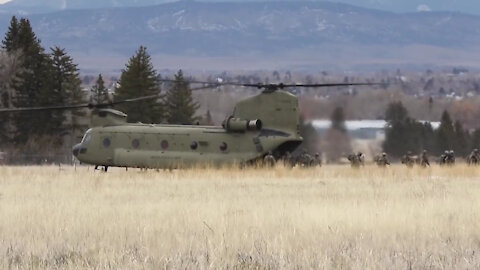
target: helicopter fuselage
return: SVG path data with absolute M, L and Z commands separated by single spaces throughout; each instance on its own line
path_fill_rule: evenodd
M 127 115 L 118 111 L 109 109 L 94 111 L 92 118 L 93 128 L 86 132 L 81 143 L 74 147 L 73 153 L 81 162 L 98 166 L 138 167 L 143 168 L 172 168 L 194 166 L 201 164 L 217 166 L 236 164 L 245 164 L 263 158 L 269 151 L 278 158 L 284 155 L 287 151 L 293 152 L 301 143 L 298 103 L 297 97 L 285 91 L 262 92 L 237 103 L 231 116 L 227 117 L 221 127 L 186 125 L 175 125 L 133 124 L 126 122 Z
M 101 166 L 132 167 L 145 168 L 172 168 L 196 166 L 200 164 L 217 166 L 248 163 L 263 157 L 267 153 L 271 151 L 280 156 L 287 151 L 293 151 L 302 142 L 302 138 L 297 134 L 290 134 L 279 130 L 265 129 L 241 133 L 229 132 L 222 127 L 198 126 L 160 125 L 130 124 L 126 125 L 93 128 L 87 131 L 82 142 L 74 147 L 73 151 L 75 156 L 83 163 Z

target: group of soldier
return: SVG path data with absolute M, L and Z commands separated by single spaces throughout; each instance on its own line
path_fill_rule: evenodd
M 287 151 L 281 160 L 285 167 L 293 167 L 297 166 L 304 167 L 320 167 L 322 164 L 321 156 L 317 151 L 313 156 L 309 154 L 306 150 L 302 150 L 301 154 L 295 157 L 291 153 Z M 264 158 L 264 164 L 267 166 L 273 167 L 277 162 L 271 150 Z
M 295 157 L 289 152 L 286 152 L 281 160 L 286 167 L 293 167 L 297 166 L 304 167 L 316 167 L 322 165 L 321 157 L 319 153 L 315 153 L 312 157 L 304 148 L 299 155 Z M 430 163 L 427 150 L 423 150 L 419 155 L 415 155 L 410 151 L 403 155 L 400 162 L 408 167 L 412 167 L 415 165 L 419 165 L 422 167 L 429 167 Z M 361 152 L 348 155 L 347 158 L 353 168 L 357 168 L 365 165 L 365 155 Z M 453 150 L 447 150 L 438 158 L 438 163 L 441 165 L 455 165 L 455 154 Z M 467 164 L 472 165 L 480 165 L 480 152 L 478 149 L 474 149 L 466 158 Z M 385 167 L 391 164 L 387 155 L 384 151 L 383 153 L 375 156 L 373 161 L 380 167 Z M 278 161 L 270 151 L 264 158 L 264 164 L 273 167 Z
M 422 167 L 429 167 L 430 163 L 427 150 L 423 150 L 420 155 L 415 155 L 410 151 L 403 155 L 400 162 L 408 167 L 412 167 L 415 165 L 419 165 Z M 454 165 L 456 160 L 455 156 L 455 152 L 452 150 L 447 150 L 438 158 L 438 164 L 443 165 Z M 478 149 L 474 149 L 466 158 L 467 164 L 472 165 L 480 165 L 480 152 Z M 374 160 L 378 166 L 385 166 L 390 165 L 386 153 L 382 153 L 381 155 L 377 155 Z M 352 167 L 357 164 L 352 163 Z

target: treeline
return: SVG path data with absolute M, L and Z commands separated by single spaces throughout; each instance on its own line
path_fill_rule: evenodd
M 115 100 L 124 100 L 132 98 L 155 95 L 158 95 L 158 98 L 138 103 L 128 103 L 120 105 L 116 108 L 128 114 L 128 122 L 158 123 L 179 124 L 193 124 L 202 119 L 195 115 L 199 105 L 193 98 L 191 89 L 180 69 L 168 85 L 168 89 L 164 94 L 160 95 L 162 82 L 161 76 L 156 72 L 152 65 L 151 58 L 147 52 L 145 47 L 141 46 L 135 55 L 130 58 L 120 77 L 115 93 Z
M 13 16 L 7 32 L 2 42 L 2 57 L 10 61 L 2 63 L 8 71 L 0 86 L 1 96 L 1 108 L 39 107 L 53 105 L 74 104 L 83 103 L 83 98 L 78 69 L 72 58 L 62 48 L 54 47 L 46 51 L 33 31 L 29 21 L 23 18 L 19 20 Z M 0 124 L 0 136 L 2 147 L 10 146 L 22 152 L 26 155 L 35 155 L 38 149 L 44 152 L 61 148 L 64 142 L 63 137 L 68 134 L 77 134 L 86 128 L 80 119 L 86 115 L 82 110 L 67 112 L 56 110 L 44 111 L 26 112 L 10 114 L 2 114 Z
M 385 119 L 388 123 L 386 129 L 386 138 L 383 144 L 384 151 L 391 156 L 398 158 L 402 156 L 408 151 L 415 153 L 419 153 L 424 150 L 436 155 L 440 155 L 447 150 L 454 150 L 457 156 L 466 157 L 471 151 L 471 150 L 480 146 L 480 127 L 472 132 L 464 128 L 460 121 L 453 121 L 448 112 L 444 111 L 441 118 L 440 126 L 435 130 L 429 122 L 422 123 L 410 117 L 407 110 L 401 102 L 394 102 L 389 105 L 385 114 Z
M 28 19 L 12 17 L 10 24 L 2 42 L 2 49 L 0 53 L 0 108 L 25 108 L 89 103 L 98 104 L 158 94 L 158 98 L 136 103 L 125 103 L 115 108 L 127 113 L 129 122 L 185 124 L 193 124 L 201 119 L 195 115 L 199 105 L 193 100 L 190 88 L 180 70 L 170 84 L 162 84 L 161 77 L 154 69 L 150 57 L 145 48 L 141 46 L 134 56 L 130 58 L 112 95 L 106 88 L 101 73 L 97 79 L 96 83 L 89 91 L 82 91 L 78 67 L 62 47 L 54 47 L 47 50 L 42 47 L 40 39 L 36 36 Z M 22 158 L 24 162 L 37 162 L 45 156 L 68 156 L 72 145 L 77 142 L 88 127 L 88 110 L 66 110 L 29 111 L 18 113 L 0 113 L 0 149 L 8 150 L 10 154 Z M 161 96 L 161 85 L 168 87 L 168 91 Z

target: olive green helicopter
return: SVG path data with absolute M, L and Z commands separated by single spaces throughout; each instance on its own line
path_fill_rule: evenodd
M 341 86 L 354 86 L 377 85 L 373 83 L 290 84 L 250 84 L 219 82 L 203 82 L 189 81 L 190 84 L 203 84 L 204 86 L 190 89 L 197 90 L 227 85 L 231 86 L 252 87 L 262 91 L 258 94 L 247 98 L 237 103 L 232 114 L 225 118 L 221 126 L 179 125 L 132 123 L 127 123 L 127 114 L 111 108 L 115 105 L 152 99 L 159 99 L 158 95 L 147 96 L 102 104 L 88 104 L 27 108 L 2 109 L 0 112 L 20 112 L 25 111 L 91 109 L 91 128 L 85 133 L 81 142 L 73 147 L 72 153 L 81 163 L 93 165 L 107 171 L 109 167 L 168 169 L 188 167 L 203 165 L 219 166 L 237 164 L 244 165 L 253 164 L 262 159 L 268 153 L 272 153 L 277 160 L 288 152 L 292 152 L 302 143 L 303 139 L 300 134 L 300 117 L 298 97 L 285 90 L 291 88 L 315 88 Z M 171 82 L 169 79 L 162 82 Z

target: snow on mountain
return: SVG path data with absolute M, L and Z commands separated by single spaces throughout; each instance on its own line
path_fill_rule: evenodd
M 293 2 L 271 2 L 213 3 L 184 1 L 153 6 L 76 10 L 69 10 L 45 14 L 34 14 L 29 16 L 35 31 L 46 46 L 60 45 L 77 54 L 95 55 L 105 53 L 128 56 L 134 52 L 140 44 L 146 45 L 153 54 L 192 56 L 193 57 L 243 57 L 247 55 L 275 58 L 277 55 L 308 58 L 313 54 L 332 57 L 332 61 L 339 59 L 387 58 L 396 53 L 405 53 L 404 49 L 413 47 L 436 48 L 427 52 L 433 55 L 423 61 L 427 63 L 436 61 L 435 51 L 441 52 L 447 51 L 453 54 L 477 49 L 480 42 L 480 16 L 443 12 L 430 12 L 399 14 L 361 8 L 349 5 L 326 2 L 297 1 Z M 0 18 L 1 31 L 6 32 L 10 15 L 2 14 Z M 421 54 L 410 57 L 421 59 L 426 56 Z M 56 0 L 49 0 L 53 4 L 61 4 Z

